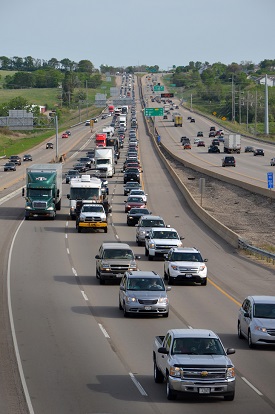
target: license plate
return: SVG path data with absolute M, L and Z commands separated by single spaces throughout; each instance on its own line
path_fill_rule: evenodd
M 148 310 L 146 311 L 151 310 L 151 306 L 145 306 L 145 310 Z
M 121 273 L 119 273 L 115 276 L 118 278 L 122 278 L 123 276 L 123 274 Z
M 186 279 L 187 278 L 191 278 L 192 276 L 192 274 L 185 274 Z
M 210 388 L 202 387 L 204 388 L 199 388 L 199 393 L 202 394 L 210 394 Z

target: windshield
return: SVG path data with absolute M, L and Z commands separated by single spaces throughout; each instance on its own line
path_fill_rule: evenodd
M 153 232 L 153 238 L 162 239 L 178 239 L 178 236 L 176 232 L 170 231 L 157 231 Z
M 130 290 L 155 291 L 164 291 L 165 287 L 162 280 L 159 278 L 129 278 L 127 282 L 127 289 Z
M 197 262 L 202 262 L 203 260 L 200 254 L 198 253 L 188 253 L 174 252 L 171 256 L 170 260 L 176 261 L 180 261 Z
M 29 189 L 28 194 L 29 197 L 43 197 L 47 198 L 51 197 L 52 193 L 51 189 Z
M 158 220 L 142 220 L 141 225 L 143 227 L 165 227 L 164 223 L 162 222 L 164 221 Z
M 112 249 L 108 250 L 105 250 L 103 255 L 103 259 L 125 259 L 134 260 L 134 256 L 132 251 L 131 250 L 123 249 Z
M 224 355 L 225 353 L 223 348 L 219 340 L 214 338 L 175 338 L 173 343 L 172 350 L 171 354 L 185 354 L 206 355 Z
M 110 163 L 110 160 L 108 159 L 97 159 L 96 162 L 97 165 L 105 165 Z
M 89 200 L 98 199 L 99 197 L 99 189 L 97 188 L 71 188 L 70 194 L 70 198 L 74 200 L 78 199 L 85 200 Z
M 254 317 L 258 318 L 275 319 L 275 304 L 255 304 L 254 309 Z
M 84 205 L 82 208 L 82 212 L 102 212 L 104 211 L 102 206 L 96 206 Z

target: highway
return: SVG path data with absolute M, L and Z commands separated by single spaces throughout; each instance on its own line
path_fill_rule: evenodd
M 245 296 L 249 294 L 275 294 L 274 271 L 250 262 L 201 223 L 190 210 L 156 154 L 151 139 L 146 135 L 142 113 L 138 112 L 140 151 L 143 169 L 143 184 L 148 196 L 148 208 L 155 214 L 159 214 L 185 238 L 184 245 L 197 247 L 208 260 L 209 283 L 206 287 L 190 285 L 173 286 L 170 293 L 170 318 L 133 317 L 126 319 L 118 308 L 118 284 L 100 285 L 95 277 L 95 256 L 101 243 L 106 240 L 126 242 L 140 255 L 139 268 L 143 270 L 154 270 L 163 275 L 163 260 L 149 262 L 144 254 L 144 247 L 138 247 L 135 242 L 135 229 L 126 225 L 126 216 L 124 212 L 123 173 L 117 173 L 110 181 L 110 198 L 113 209 L 108 233 L 77 233 L 74 221 L 69 220 L 67 199 L 68 185 L 64 184 L 62 206 L 55 221 L 37 220 L 22 221 L 24 201 L 20 194 L 2 204 L 1 234 L 7 236 L 1 238 L 1 257 L 7 262 L 7 249 L 11 243 L 13 234 L 19 225 L 12 247 L 7 275 L 10 282 L 11 307 L 17 344 L 21 362 L 29 411 L 37 414 L 98 413 L 121 414 L 131 413 L 177 414 L 185 411 L 192 414 L 202 412 L 243 413 L 244 410 L 252 414 L 261 411 L 268 414 L 275 412 L 274 381 L 275 363 L 273 355 L 275 349 L 265 348 L 250 350 L 246 342 L 237 338 L 237 312 Z M 237 372 L 236 396 L 234 402 L 226 402 L 221 398 L 184 399 L 181 395 L 175 402 L 168 402 L 165 393 L 165 384 L 155 384 L 153 378 L 152 348 L 155 335 L 164 335 L 169 328 L 209 328 L 219 334 L 225 346 L 236 348 L 236 354 L 232 356 Z M 79 138 L 74 150 L 68 151 L 68 160 L 64 166 L 64 171 L 70 168 L 78 154 L 84 154 L 91 144 L 84 144 L 91 138 L 86 127 L 80 125 L 74 134 Z M 171 128 L 176 147 L 181 135 L 193 136 L 187 129 Z M 219 164 L 221 155 L 207 154 L 207 158 Z M 193 149 L 185 157 L 204 157 Z M 196 118 L 194 131 L 205 130 Z M 269 156 L 265 156 L 263 161 L 253 156 L 253 162 L 266 162 Z M 170 134 L 161 133 L 162 139 L 166 140 Z M 251 159 L 251 154 L 239 154 L 246 157 Z M 122 166 L 123 154 L 117 168 Z M 249 175 L 254 170 L 249 166 Z M 69 140 L 63 146 L 71 145 Z

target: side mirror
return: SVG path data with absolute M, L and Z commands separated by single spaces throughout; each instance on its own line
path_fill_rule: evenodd
M 204 262 L 208 262 L 208 259 L 204 259 Z
M 166 291 L 171 291 L 171 286 L 167 286 L 166 289 Z
M 96 259 L 100 259 L 100 256 L 98 255 L 95 256 Z
M 135 255 L 135 259 L 140 260 L 141 258 L 141 256 L 139 255 Z
M 229 348 L 226 350 L 226 354 L 228 355 L 233 354 L 236 352 L 234 348 Z
M 70 199 L 70 194 L 67 194 L 67 199 Z
M 158 347 L 158 353 L 164 354 L 168 355 L 169 351 L 164 347 L 160 347 L 159 349 Z

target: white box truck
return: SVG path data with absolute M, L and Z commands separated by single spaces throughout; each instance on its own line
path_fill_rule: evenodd
M 95 168 L 100 171 L 100 177 L 112 177 L 115 173 L 114 147 L 106 147 L 104 148 L 96 148 L 95 150 L 95 154 L 94 158 L 95 162 Z
M 240 153 L 241 149 L 241 135 L 239 134 L 229 134 L 224 136 L 224 153 Z

